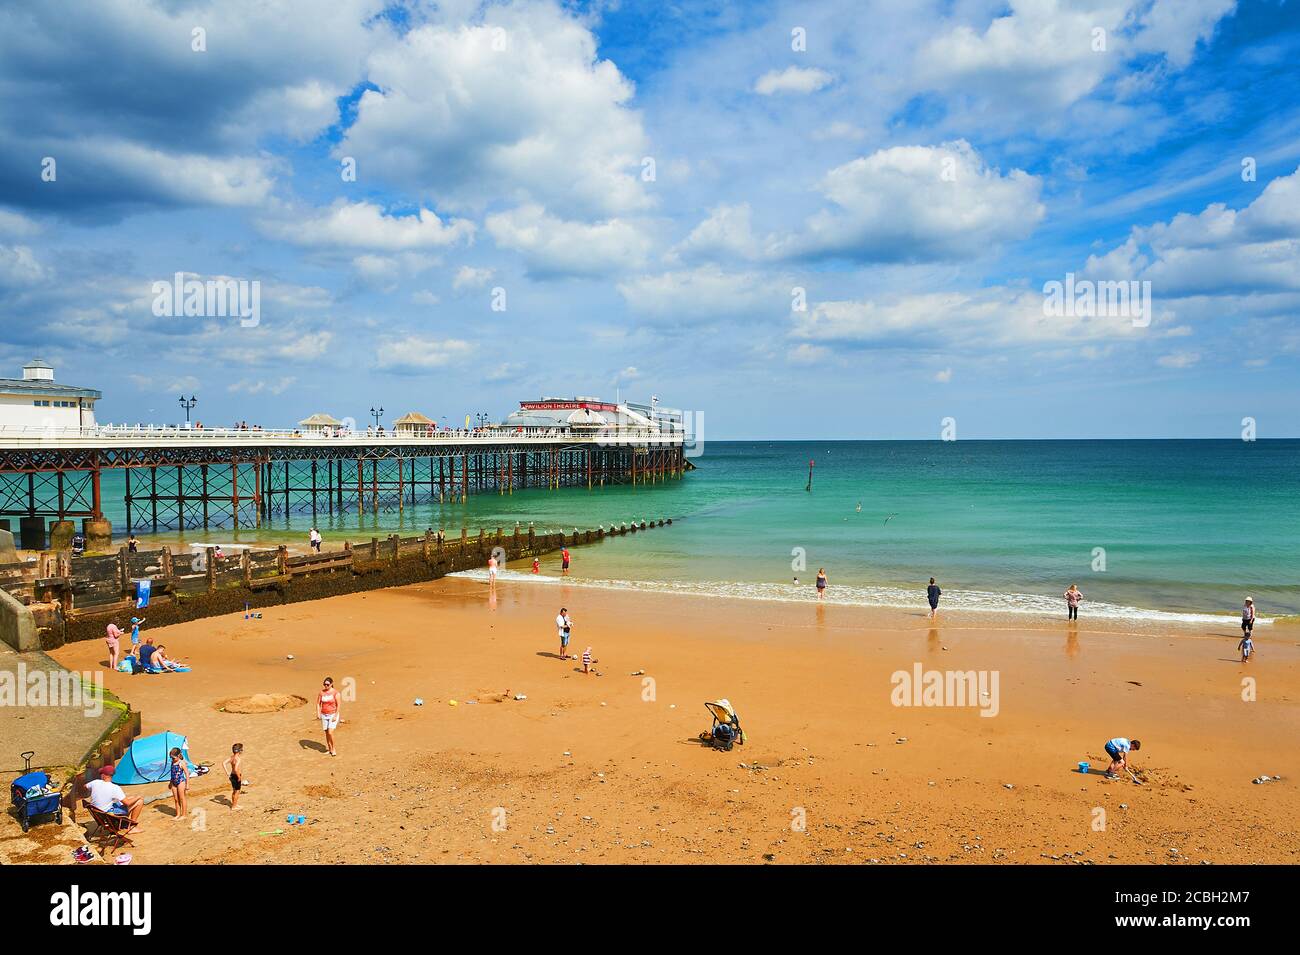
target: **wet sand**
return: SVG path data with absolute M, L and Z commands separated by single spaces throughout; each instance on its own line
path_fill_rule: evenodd
M 239 862 L 921 863 L 1300 862 L 1300 628 L 1274 625 L 1256 631 L 1257 659 L 1239 665 L 1233 628 L 1125 631 L 1055 620 L 948 614 L 932 625 L 923 613 L 699 598 L 502 581 L 494 602 L 481 581 L 447 580 L 266 610 L 259 621 L 232 615 L 154 631 L 155 639 L 196 666 L 189 675 L 107 676 L 107 686 L 143 712 L 145 733 L 167 730 L 188 734 L 193 759 L 214 764 L 212 774 L 191 781 L 191 820 L 175 821 L 168 797 L 150 804 L 132 850 L 136 863 Z M 997 716 L 981 717 L 979 706 L 895 706 L 891 673 L 924 669 L 997 671 Z M 327 757 L 313 704 L 261 713 L 221 713 L 218 702 L 261 693 L 314 697 L 326 674 L 356 697 L 344 704 L 336 758 Z M 734 702 L 749 740 L 728 754 L 700 746 L 695 737 L 711 722 L 702 702 L 720 697 Z M 1133 760 L 1148 784 L 1103 780 L 1104 741 L 1118 734 L 1144 740 Z M 574 619 L 573 653 L 592 645 L 600 677 L 558 658 L 553 618 L 562 603 Z M 234 813 L 220 765 L 235 741 L 244 743 L 248 788 Z M 52 655 L 71 669 L 89 668 L 103 659 L 103 643 L 66 646 Z M 1242 677 L 1257 678 L 1258 701 L 1242 701 Z M 148 796 L 167 793 L 160 784 L 128 790 Z M 308 817 L 305 827 L 285 823 L 289 812 Z M 1261 773 L 1284 779 L 1256 786 Z

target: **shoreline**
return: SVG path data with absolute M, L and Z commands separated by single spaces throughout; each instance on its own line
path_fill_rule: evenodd
M 230 614 L 155 631 L 195 672 L 155 677 L 107 674 L 107 686 L 143 712 L 146 734 L 166 729 L 189 736 L 193 758 L 220 764 L 233 741 L 244 742 L 250 787 L 237 814 L 224 804 L 229 788 L 218 772 L 193 782 L 190 801 L 207 813 L 203 832 L 174 824 L 166 799 L 149 806 L 135 852 L 139 862 L 771 862 L 786 863 L 1075 862 L 1295 862 L 1300 860 L 1300 761 L 1290 741 L 1300 736 L 1300 640 L 1261 640 L 1261 656 L 1244 667 L 1231 659 L 1236 634 L 1203 629 L 1201 639 L 1129 640 L 1124 633 L 1060 624 L 939 619 L 897 610 L 700 598 L 566 585 L 539 587 L 501 581 L 495 598 L 478 582 L 450 577 L 432 582 L 267 609 L 258 622 Z M 975 707 L 895 706 L 890 676 L 916 668 L 1000 673 L 998 713 L 984 719 Z M 325 673 L 354 686 L 356 699 L 345 704 L 337 759 L 325 758 L 311 706 L 260 715 L 219 712 L 219 701 L 262 692 L 313 697 Z M 1147 741 L 1135 764 L 1150 782 L 1145 787 L 1076 772 L 1077 761 L 1103 759 L 1102 742 L 1118 734 Z M 728 754 L 703 747 L 694 737 L 710 725 L 703 701 L 721 697 L 732 700 L 750 739 Z M 601 677 L 558 659 L 553 617 L 562 602 L 574 617 L 573 653 L 591 643 Z M 94 667 L 103 645 L 92 641 L 65 646 L 51 654 L 69 668 Z M 1240 700 L 1245 674 L 1261 685 L 1259 701 Z M 308 826 L 284 827 L 289 810 L 308 815 Z M 1091 828 L 1099 807 L 1111 820 L 1106 832 Z M 1275 785 L 1251 785 L 1261 773 L 1283 777 Z M 498 809 L 510 820 L 500 832 L 491 823 Z M 808 825 L 791 829 L 801 810 Z
M 584 577 L 573 574 L 563 577 L 553 574 L 533 575 L 530 571 L 507 569 L 500 574 L 503 581 L 544 585 L 558 583 L 594 589 L 658 593 L 712 599 L 753 601 L 783 604 L 834 606 L 924 612 L 924 593 L 887 586 L 830 586 L 824 599 L 817 598 L 811 582 L 797 586 L 770 582 L 702 581 L 683 582 L 651 579 L 632 580 Z M 943 616 L 972 614 L 978 616 L 1007 617 L 1023 623 L 1030 619 L 1045 621 L 1061 619 L 1061 599 L 1031 594 L 954 590 L 945 590 L 939 613 Z M 1239 626 L 1240 618 L 1231 614 L 1216 614 L 1130 607 L 1098 601 L 1085 601 L 1080 612 L 1090 622 L 1141 632 L 1141 627 L 1172 626 L 1194 629 L 1206 626 Z M 1256 626 L 1286 626 L 1300 622 L 1300 616 L 1281 615 L 1256 618 Z M 487 570 L 460 571 L 447 576 L 486 583 Z M 544 568 L 559 561 L 550 555 L 541 562 Z M 857 595 L 860 599 L 844 599 L 841 594 Z

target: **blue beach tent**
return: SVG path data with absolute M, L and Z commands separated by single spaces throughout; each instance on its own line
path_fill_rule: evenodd
M 116 765 L 112 781 L 118 785 L 131 785 L 170 781 L 170 749 L 177 747 L 181 749 L 183 759 L 190 771 L 194 772 L 196 768 L 189 756 L 186 737 L 170 732 L 135 739 Z

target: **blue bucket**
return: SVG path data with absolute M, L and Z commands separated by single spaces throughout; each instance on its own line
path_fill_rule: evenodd
M 1084 774 L 1088 774 L 1090 770 L 1090 765 L 1088 761 L 1082 761 L 1078 763 L 1078 769 L 1080 773 Z

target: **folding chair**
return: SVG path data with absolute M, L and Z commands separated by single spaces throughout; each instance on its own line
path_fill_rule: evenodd
M 101 844 L 110 838 L 114 840 L 108 851 L 112 851 L 126 843 L 133 844 L 128 834 L 138 827 L 140 823 L 131 820 L 128 816 L 106 812 L 95 808 L 87 801 L 83 800 L 82 804 L 96 824 L 95 836 L 87 836 L 90 842 L 100 841 L 100 849 L 105 847 Z

